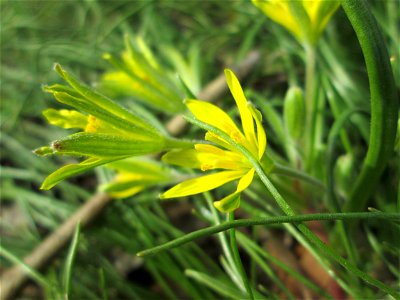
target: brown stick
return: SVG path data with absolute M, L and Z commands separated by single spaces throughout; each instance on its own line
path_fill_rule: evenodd
M 77 224 L 80 223 L 82 227 L 87 224 L 99 215 L 111 200 L 109 196 L 103 193 L 100 193 L 95 195 L 83 205 L 54 232 L 38 245 L 24 260 L 24 262 L 34 269 L 38 269 L 42 267 L 57 253 L 67 244 L 73 233 Z M 16 265 L 2 274 L 0 282 L 0 297 L 2 300 L 11 299 L 27 280 L 28 278 L 25 269 L 20 265 Z
M 68 242 L 72 236 L 77 224 L 80 223 L 82 228 L 98 216 L 111 201 L 111 198 L 105 194 L 101 193 L 95 195 L 84 204 L 54 232 L 50 235 L 24 259 L 25 263 L 34 269 L 40 269 L 48 263 Z M 24 268 L 19 265 L 17 265 L 4 272 L 0 278 L 0 298 L 3 300 L 12 299 L 29 278 Z M 199 94 L 199 99 L 206 101 L 214 101 L 227 91 L 224 74 L 221 74 L 204 88 Z M 233 69 L 238 77 L 242 78 L 247 75 L 250 70 L 254 68 L 261 56 L 257 50 L 249 54 L 245 60 Z M 170 134 L 176 136 L 183 132 L 187 122 L 180 116 L 176 116 L 167 123 L 166 127 Z

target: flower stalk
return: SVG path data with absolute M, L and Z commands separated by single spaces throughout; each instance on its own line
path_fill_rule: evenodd
M 248 295 L 249 299 L 254 299 L 253 293 L 246 273 L 243 266 L 240 256 L 238 248 L 238 246 L 236 238 L 236 230 L 235 228 L 231 228 L 230 230 L 229 228 L 230 239 L 230 243 L 232 250 L 234 258 L 235 264 L 239 272 L 244 286 Z M 234 221 L 234 212 L 229 212 L 228 215 L 227 213 L 229 222 L 230 222 Z
M 244 147 L 233 140 L 225 133 L 217 128 L 188 116 L 184 117 L 190 122 L 204 129 L 212 132 L 217 135 L 218 135 L 228 143 L 239 150 L 248 160 L 251 163 L 259 177 L 281 209 L 288 217 L 295 217 L 296 215 L 294 211 L 281 195 L 272 183 L 268 178 L 261 165 L 253 155 Z M 319 251 L 338 263 L 347 270 L 360 278 L 366 282 L 397 298 L 400 298 L 400 294 L 391 288 L 367 274 L 336 253 L 336 251 L 327 245 L 318 237 L 304 224 L 301 223 L 296 226 L 303 234 Z
M 280 224 L 319 221 L 325 221 L 348 220 L 354 219 L 363 220 L 388 220 L 396 222 L 400 221 L 400 213 L 368 212 L 353 212 L 351 213 L 328 213 L 310 214 L 290 216 L 273 216 L 265 218 L 239 219 L 212 226 L 189 233 L 183 236 L 167 242 L 161 245 L 138 252 L 137 256 L 141 257 L 148 256 L 157 255 L 158 253 L 172 249 L 193 241 L 200 238 L 212 235 L 217 233 L 224 232 L 233 228 L 237 228 L 255 226 L 268 226 Z

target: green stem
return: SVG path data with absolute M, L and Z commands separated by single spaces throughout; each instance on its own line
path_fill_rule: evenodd
M 275 265 L 282 270 L 302 284 L 311 290 L 317 293 L 324 299 L 334 300 L 332 296 L 328 294 L 328 293 L 296 270 L 284 263 L 279 260 L 269 253 L 262 247 L 257 244 L 254 239 L 248 238 L 244 233 L 238 232 L 238 239 L 241 244 L 246 250 L 250 250 L 259 255 L 266 260 Z
M 270 193 L 285 214 L 291 217 L 295 217 L 295 212 L 280 194 L 268 178 L 263 169 L 259 161 L 243 146 L 237 143 L 230 138 L 230 136 L 221 130 L 213 126 L 186 115 L 185 119 L 194 124 L 206 130 L 211 132 L 224 139 L 228 143 L 237 149 L 247 158 Z M 400 299 L 400 295 L 396 291 L 370 276 L 362 271 L 342 257 L 338 255 L 335 251 L 323 242 L 307 227 L 303 224 L 298 224 L 297 227 L 312 244 L 323 253 L 341 265 L 347 270 L 360 278 L 366 282 Z
M 354 286 L 350 287 L 348 282 L 339 278 L 327 261 L 313 246 L 297 229 L 294 224 L 288 223 L 284 223 L 283 225 L 286 230 L 310 253 L 314 256 L 316 260 L 325 270 L 329 276 L 333 279 L 342 287 L 344 291 L 348 293 L 352 298 L 357 299 L 362 298 L 361 296 L 362 294 L 354 290 Z M 267 211 L 271 212 L 275 216 L 279 215 L 275 208 L 271 207 L 264 199 L 264 201 L 253 195 L 252 199 Z M 258 211 L 258 217 L 269 217 L 272 215 L 263 211 Z M 249 188 L 246 191 L 247 194 L 251 194 Z M 245 206 L 245 203 L 242 204 Z
M 238 249 L 238 245 L 236 239 L 236 230 L 232 227 L 229 231 L 230 235 L 230 239 L 231 247 L 233 253 L 236 266 L 241 276 L 242 282 L 246 290 L 249 299 L 254 299 L 253 293 L 249 283 L 249 281 L 243 266 Z M 230 222 L 234 221 L 234 212 L 230 212 L 229 214 L 228 212 L 228 222 Z
M 317 108 L 314 101 L 315 97 L 315 79 L 316 57 L 316 49 L 315 45 L 307 44 L 305 45 L 306 59 L 305 90 L 305 102 L 306 114 L 305 135 L 304 146 L 306 150 L 306 162 L 305 169 L 309 170 L 313 160 L 314 152 L 313 141 L 314 143 L 315 119 L 315 112 Z
M 400 298 L 400 294 L 393 289 L 386 285 L 380 281 L 375 279 L 366 273 L 362 271 L 355 266 L 339 255 L 331 248 L 323 242 L 305 225 L 300 223 L 297 227 L 311 243 L 312 243 L 323 253 L 341 265 L 347 270 L 353 274 L 359 277 L 366 282 L 374 286 L 391 295 L 396 298 Z M 267 177 L 264 173 L 262 169 L 257 167 L 256 170 L 262 181 L 279 205 L 284 212 L 289 216 L 295 217 L 295 214 L 293 210 L 276 189 L 272 183 Z
M 165 141 L 165 148 L 168 149 L 189 149 L 194 147 L 195 141 L 189 140 L 178 139 L 172 138 L 166 138 Z
M 274 174 L 287 176 L 297 178 L 304 181 L 309 183 L 321 189 L 321 190 L 325 190 L 325 186 L 322 182 L 306 173 L 296 169 L 291 168 L 275 163 L 274 168 L 272 172 Z
M 348 121 L 352 114 L 359 113 L 368 113 L 365 109 L 359 108 L 346 110 L 335 122 L 328 136 L 327 159 L 327 193 L 328 205 L 331 211 L 338 212 L 342 212 L 339 201 L 337 199 L 334 188 L 334 165 L 335 161 L 334 155 L 335 151 L 335 143 L 345 124 Z M 351 239 L 344 223 L 339 221 L 337 224 L 338 232 L 351 262 L 354 264 L 357 264 L 358 258 L 357 253 L 354 249 L 353 243 Z
M 365 209 L 368 199 L 374 190 L 379 179 L 393 151 L 394 144 L 397 126 L 397 118 L 399 106 L 396 87 L 384 38 L 368 6 L 368 1 L 352 0 L 342 0 L 342 6 L 350 21 L 356 33 L 364 56 L 368 74 L 371 98 L 371 119 L 369 145 L 367 154 L 364 160 L 360 174 L 356 181 L 349 200 L 343 211 L 359 211 Z
M 157 254 L 163 251 L 169 250 L 185 244 L 197 239 L 208 236 L 234 228 L 254 226 L 260 225 L 265 226 L 289 223 L 294 223 L 316 221 L 324 221 L 347 220 L 353 219 L 366 220 L 381 220 L 383 219 L 393 221 L 400 221 L 400 213 L 367 212 L 353 212 L 351 213 L 330 213 L 310 214 L 290 216 L 282 216 L 263 218 L 243 219 L 225 222 L 219 225 L 212 226 L 189 233 L 183 236 L 167 242 L 161 245 L 141 251 L 136 255 L 141 257 L 153 255 Z
M 234 255 L 228 241 L 227 237 L 224 232 L 217 235 L 219 236 L 218 237 L 222 248 L 222 250 L 234 274 L 232 275 L 236 278 L 231 278 L 235 281 L 239 282 L 240 280 L 240 273 L 237 267 L 234 259 Z M 213 204 L 213 200 L 209 192 L 206 192 L 203 194 L 207 202 L 209 208 L 212 213 L 214 224 L 214 225 L 218 225 L 222 224 L 221 221 L 220 217 L 216 209 Z

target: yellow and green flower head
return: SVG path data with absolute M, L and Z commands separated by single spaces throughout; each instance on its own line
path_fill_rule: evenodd
M 215 144 L 196 144 L 193 149 L 189 149 L 169 152 L 163 156 L 163 161 L 168 163 L 185 167 L 196 168 L 202 171 L 220 170 L 216 172 L 182 182 L 168 190 L 160 196 L 162 199 L 186 196 L 200 193 L 214 189 L 234 180 L 238 180 L 236 191 L 222 199 L 213 203 L 220 212 L 229 212 L 238 208 L 240 204 L 240 195 L 252 182 L 255 171 L 249 161 L 241 152 L 215 133 L 208 131 L 205 136 L 206 140 Z M 232 71 L 227 69 L 225 72 L 227 83 L 239 110 L 241 121 L 241 127 L 238 127 L 228 114 L 218 107 L 209 103 L 197 100 L 186 100 L 185 104 L 197 120 L 208 124 L 224 132 L 234 141 L 245 148 L 260 161 L 264 154 L 266 147 L 266 134 L 262 126 L 262 120 L 261 113 L 252 106 L 246 99 L 238 79 Z
M 252 0 L 253 4 L 259 8 L 266 15 L 274 21 L 287 29 L 301 42 L 306 42 L 314 45 L 330 19 L 341 3 L 336 0 L 300 0 L 296 1 L 290 0 Z
M 59 110 L 51 109 L 44 111 L 44 115 L 51 124 L 66 128 L 74 128 L 83 130 L 52 142 L 50 146 L 45 146 L 35 150 L 35 154 L 44 155 L 51 155 L 49 154 L 80 156 L 87 157 L 87 159 L 78 164 L 67 165 L 48 176 L 42 184 L 42 189 L 49 189 L 65 178 L 85 171 L 98 166 L 129 157 L 155 153 L 170 148 L 169 141 L 172 141 L 159 130 L 142 117 L 126 109 L 102 94 L 80 82 L 77 78 L 65 71 L 58 63 L 54 68 L 70 86 L 66 86 L 58 84 L 45 87 L 46 91 L 52 93 L 57 100 L 76 109 L 72 110 L 63 109 Z
M 106 165 L 104 167 L 114 170 L 116 174 L 112 181 L 101 186 L 101 190 L 105 192 L 114 198 L 127 198 L 135 195 L 146 189 L 156 186 L 165 185 L 175 181 L 179 174 L 168 168 L 163 164 L 148 158 L 142 157 L 133 157 L 113 162 Z
M 159 63 L 143 39 L 139 35 L 132 40 L 129 36 L 125 36 L 125 42 L 126 48 L 119 59 L 107 53 L 102 56 L 114 66 L 116 70 L 106 72 L 102 77 L 100 87 L 109 94 L 115 97 L 131 97 L 146 104 L 164 112 L 173 113 L 183 112 L 185 108 L 182 102 L 182 99 L 184 94 L 176 77 L 176 73 L 179 74 L 186 86 L 193 92 L 198 92 L 200 84 L 193 61 L 187 61 L 173 48 L 163 46 L 163 51 L 170 60 L 175 72 L 171 72 L 170 68 L 166 67 Z

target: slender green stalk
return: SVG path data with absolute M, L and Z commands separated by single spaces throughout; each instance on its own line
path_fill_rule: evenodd
M 366 273 L 362 271 L 342 257 L 336 253 L 333 249 L 328 246 L 317 237 L 308 227 L 303 224 L 298 224 L 297 226 L 300 231 L 323 253 L 329 257 L 337 262 L 350 272 L 359 277 L 366 282 L 382 290 L 396 298 L 400 298 L 400 294 L 393 289 L 386 285 L 380 281 L 375 279 Z M 279 205 L 284 212 L 289 216 L 295 217 L 295 213 L 289 205 L 280 194 L 276 189 L 272 183 L 267 177 L 261 168 L 255 167 L 257 172 L 260 177 L 262 181 Z
M 186 270 L 185 271 L 185 275 L 192 279 L 193 279 L 202 284 L 213 290 L 227 299 L 234 299 L 241 298 L 244 296 L 242 291 L 232 287 L 224 282 L 221 281 L 216 278 L 211 276 L 194 270 L 188 269 Z
M 327 186 L 328 204 L 333 211 L 337 212 L 341 212 L 341 208 L 339 203 L 334 192 L 334 183 L 333 172 L 335 159 L 334 158 L 335 142 L 337 138 L 345 124 L 353 114 L 358 113 L 368 113 L 368 111 L 362 108 L 357 108 L 353 109 L 350 109 L 342 113 L 341 117 L 337 119 L 331 129 L 328 137 L 327 158 L 328 163 L 327 166 Z
M 247 293 L 249 299 L 254 299 L 253 293 L 249 283 L 249 281 L 243 266 L 238 249 L 238 245 L 236 239 L 236 230 L 233 228 L 229 230 L 230 236 L 230 240 L 231 248 L 233 253 L 236 266 L 241 276 L 242 281 Z M 234 212 L 230 212 L 229 214 L 228 212 L 228 218 L 229 222 L 235 221 L 234 220 Z
M 349 200 L 343 211 L 359 211 L 365 209 L 369 197 L 373 192 L 380 177 L 393 151 L 397 127 L 397 118 L 399 106 L 397 92 L 389 57 L 384 39 L 375 19 L 370 10 L 367 1 L 351 0 L 342 0 L 342 6 L 350 21 L 357 35 L 361 48 L 363 52 L 368 73 L 371 98 L 371 122 L 369 144 L 367 154 L 364 160 L 360 174 L 357 179 Z
M 306 170 L 309 170 L 313 160 L 314 153 L 314 149 L 313 145 L 315 129 L 315 112 L 317 108 L 315 102 L 315 79 L 316 57 L 316 45 L 307 44 L 305 45 L 306 61 L 305 88 L 305 100 L 306 114 L 305 135 L 304 146 L 306 150 L 306 164 L 305 166 Z
M 240 282 L 240 273 L 236 266 L 232 249 L 229 245 L 229 243 L 226 234 L 222 232 L 218 234 L 218 237 L 222 248 L 222 250 L 226 258 L 229 265 L 233 272 L 230 272 L 231 276 L 231 278 L 236 282 Z M 222 223 L 219 215 L 217 211 L 212 202 L 213 202 L 212 198 L 209 192 L 208 192 L 203 193 L 203 194 L 207 202 L 209 209 L 211 210 L 214 222 L 214 225 L 219 225 Z M 234 277 L 233 279 L 232 277 L 233 275 Z
M 262 247 L 258 246 L 256 242 L 249 238 L 243 233 L 239 232 L 238 235 L 238 239 L 242 246 L 247 250 L 251 251 L 256 255 L 260 255 L 262 258 L 267 260 L 278 267 L 283 270 L 292 277 L 305 286 L 317 293 L 322 297 L 326 299 L 333 300 L 332 296 L 327 293 L 327 292 L 323 290 L 317 285 L 308 279 L 300 273 L 293 269 L 289 266 L 282 262 L 266 251 Z M 259 265 L 264 264 L 269 268 L 269 266 L 263 261 L 258 261 Z M 288 298 L 291 297 L 287 294 Z
M 98 270 L 99 278 L 99 287 L 101 294 L 102 300 L 108 300 L 107 290 L 106 288 L 105 277 L 103 268 L 101 268 Z
M 362 298 L 362 293 L 355 291 L 354 286 L 350 287 L 350 282 L 348 280 L 340 278 L 335 272 L 329 264 L 327 260 L 323 257 L 311 243 L 310 241 L 306 239 L 304 235 L 299 232 L 295 226 L 295 224 L 289 223 L 284 223 L 283 227 L 313 256 L 314 256 L 316 260 L 325 270 L 329 276 L 337 282 L 342 288 L 346 292 L 353 298 L 356 299 Z M 253 200 L 257 202 L 260 206 L 265 208 L 267 211 L 271 212 L 273 216 L 279 216 L 279 214 L 275 208 L 270 206 L 267 201 L 256 198 L 258 197 L 251 196 Z M 263 218 L 268 217 L 272 215 L 264 211 L 259 211 L 257 216 Z M 251 195 L 249 188 L 246 192 L 249 195 Z M 246 205 L 243 203 L 243 207 Z
M 327 191 L 328 207 L 330 207 L 331 211 L 337 212 L 341 212 L 342 210 L 336 196 L 334 189 L 334 165 L 335 159 L 334 157 L 335 143 L 345 124 L 348 121 L 352 114 L 361 112 L 368 113 L 365 109 L 359 108 L 351 109 L 343 113 L 340 118 L 337 119 L 333 125 L 328 137 L 327 164 Z M 337 224 L 338 232 L 348 255 L 353 264 L 356 264 L 358 260 L 357 255 L 350 237 L 348 231 L 345 227 L 347 227 L 343 222 L 339 221 Z
M 323 182 L 320 181 L 314 177 L 311 176 L 306 173 L 296 169 L 291 168 L 275 163 L 275 164 L 273 171 L 271 172 L 279 175 L 283 175 L 299 179 L 309 183 L 321 189 L 321 190 L 325 190 L 325 186 Z
M 173 138 L 169 138 L 165 140 L 165 147 L 168 148 L 177 148 L 184 149 L 193 148 L 195 142 L 190 140 L 177 139 Z
M 278 277 L 272 269 L 264 260 L 253 248 L 249 246 L 250 240 L 246 240 L 245 243 L 242 239 L 241 245 L 251 258 L 256 262 L 258 267 L 264 272 L 273 283 L 275 285 L 284 293 L 288 300 L 295 300 L 295 297 L 293 295 Z M 239 240 L 240 239 L 240 235 L 238 235 Z
M 324 221 L 347 220 L 355 219 L 364 220 L 378 220 L 383 219 L 393 221 L 400 221 L 400 213 L 367 212 L 354 212 L 350 213 L 328 213 L 312 214 L 289 216 L 281 216 L 264 218 L 244 219 L 236 220 L 223 223 L 219 225 L 212 226 L 192 232 L 158 246 L 141 251 L 136 255 L 140 257 L 154 255 L 159 253 L 185 244 L 197 239 L 234 228 L 262 225 L 264 226 L 288 223 L 296 223 L 314 221 Z
M 80 233 L 80 223 L 77 223 L 74 233 L 73 237 L 68 254 L 65 264 L 63 274 L 63 289 L 64 297 L 68 300 L 70 291 L 71 280 L 73 265 L 78 248 Z
M 192 123 L 221 137 L 228 143 L 239 150 L 248 160 L 252 165 L 260 178 L 284 213 L 290 217 L 295 217 L 295 212 L 280 194 L 270 180 L 269 180 L 260 163 L 246 148 L 232 140 L 225 132 L 215 127 L 189 116 L 185 116 L 185 119 Z M 303 224 L 298 224 L 297 227 L 312 244 L 323 253 L 341 265 L 347 270 L 360 278 L 370 284 L 395 297 L 400 298 L 400 294 L 391 288 L 362 271 L 342 257 L 318 238 L 308 227 Z

